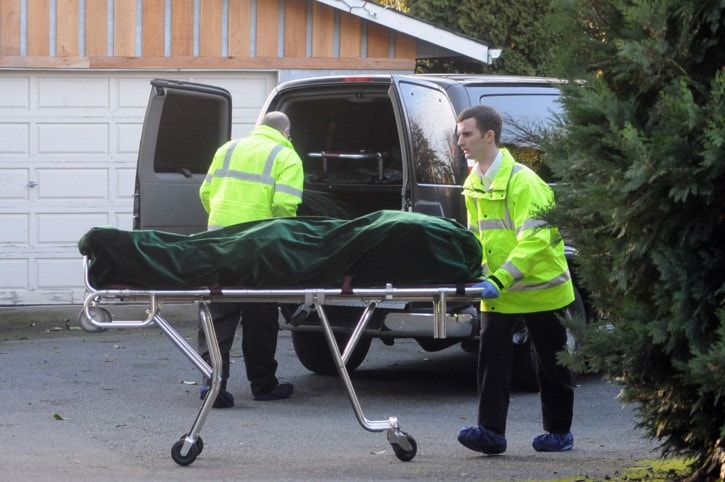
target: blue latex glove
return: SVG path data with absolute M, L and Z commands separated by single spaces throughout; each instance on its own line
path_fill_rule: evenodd
M 490 281 L 485 280 L 472 286 L 474 288 L 483 288 L 481 294 L 481 298 L 485 299 L 498 298 L 499 296 L 499 291 L 497 287 Z

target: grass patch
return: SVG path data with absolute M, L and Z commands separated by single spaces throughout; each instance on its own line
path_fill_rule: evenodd
M 666 459 L 647 459 L 641 460 L 635 465 L 623 471 L 624 480 L 637 481 L 641 480 L 646 481 L 679 481 L 689 475 L 692 470 L 689 465 L 690 461 L 684 458 L 668 458 Z
M 680 481 L 686 478 L 690 474 L 692 469 L 689 468 L 687 459 L 681 458 L 669 458 L 667 459 L 644 459 L 640 460 L 633 466 L 619 470 L 614 471 L 612 474 L 597 480 L 610 481 L 624 481 L 635 482 L 639 481 L 654 482 L 671 482 Z M 595 479 L 585 476 L 557 480 L 557 482 L 587 482 Z

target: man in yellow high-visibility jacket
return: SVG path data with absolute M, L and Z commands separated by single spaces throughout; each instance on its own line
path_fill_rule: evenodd
M 545 433 L 534 438 L 532 445 L 536 451 L 563 451 L 572 449 L 573 384 L 569 370 L 557 363 L 556 353 L 565 347 L 567 334 L 559 319 L 574 299 L 573 287 L 564 252 L 563 241 L 556 228 L 548 225 L 540 216 L 544 211 L 553 207 L 554 198 L 552 189 L 530 169 L 516 162 L 507 149 L 499 147 L 502 125 L 501 116 L 489 106 L 474 106 L 458 115 L 458 142 L 466 157 L 476 162 L 463 187 L 468 217 L 468 225 L 481 241 L 483 254 L 482 264 L 485 280 L 476 286 L 482 288 L 480 343 L 478 365 L 478 384 L 479 392 L 478 425 L 462 428 L 458 436 L 458 441 L 469 449 L 492 455 L 506 451 L 505 433 L 510 391 L 512 364 L 512 337 L 517 324 L 523 317 L 535 351 Z
M 240 223 L 269 218 L 294 216 L 301 201 L 304 180 L 302 163 L 290 140 L 290 122 L 285 113 L 274 111 L 266 114 L 248 137 L 230 141 L 217 150 L 199 193 L 201 201 L 208 214 L 208 229 L 212 230 Z M 233 396 L 226 390 L 230 364 L 230 353 L 237 325 L 242 320 L 242 348 L 247 374 L 254 400 L 266 401 L 287 398 L 293 393 L 292 383 L 279 383 L 276 375 L 277 363 L 275 359 L 277 341 L 279 312 L 277 303 L 220 303 L 210 303 L 210 310 L 222 356 L 222 386 L 213 407 L 222 408 L 235 406 Z M 209 354 L 203 330 L 198 329 L 199 353 L 209 362 Z M 205 397 L 209 388 L 207 379 L 201 391 L 201 399 Z

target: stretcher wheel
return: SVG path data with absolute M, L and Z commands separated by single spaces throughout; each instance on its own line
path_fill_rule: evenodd
M 402 431 L 400 438 L 408 442 L 410 449 L 407 449 L 397 443 L 391 443 L 394 452 L 398 459 L 405 462 L 410 461 L 414 458 L 417 452 L 417 444 L 414 438 L 406 433 Z
M 183 437 L 172 446 L 171 453 L 172 459 L 178 464 L 182 466 L 187 466 L 194 462 L 194 461 L 203 449 L 203 442 L 200 437 L 196 441 L 190 448 L 188 452 L 185 456 L 181 455 L 181 451 L 184 445 L 186 436 L 181 436 Z
M 85 310 L 81 310 L 78 319 L 80 325 L 83 330 L 90 333 L 97 333 L 106 331 L 106 328 L 99 327 L 93 324 L 87 316 Z M 94 320 L 107 323 L 112 321 L 112 317 L 109 311 L 103 308 L 95 307 L 90 307 L 89 311 Z
M 203 439 L 199 436 L 196 441 L 195 443 L 197 450 L 197 456 L 202 453 L 204 446 Z M 186 440 L 187 435 L 182 435 L 180 439 L 182 442 Z

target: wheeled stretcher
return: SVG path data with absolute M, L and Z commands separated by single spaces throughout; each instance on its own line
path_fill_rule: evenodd
M 261 290 L 225 289 L 217 292 L 207 289 L 171 290 L 95 289 L 87 283 L 88 292 L 79 319 L 82 329 L 92 332 L 113 328 L 147 327 L 153 324 L 159 327 L 204 376 L 211 379 L 211 387 L 189 431 L 174 444 L 171 451 L 172 459 L 180 465 L 190 465 L 202 451 L 203 443 L 200 433 L 220 389 L 221 375 L 221 356 L 208 307 L 210 301 L 303 303 L 314 306 L 318 314 L 329 348 L 359 424 L 366 430 L 372 432 L 384 432 L 396 456 L 402 461 L 411 461 L 418 451 L 415 439 L 401 429 L 398 419 L 392 416 L 385 420 L 369 420 L 364 414 L 346 367 L 347 362 L 374 311 L 380 303 L 385 301 L 430 302 L 433 310 L 433 326 L 436 338 L 446 338 L 446 306 L 448 302 L 473 302 L 481 295 L 481 289 L 468 286 L 395 287 L 390 284 L 382 288 L 361 288 L 347 294 L 340 289 L 265 289 Z M 210 367 L 162 315 L 162 307 L 165 302 L 197 303 L 200 323 L 208 341 L 211 363 Z M 364 302 L 365 307 L 345 347 L 341 350 L 336 343 L 330 323 L 326 315 L 325 305 L 347 304 L 352 301 Z M 130 321 L 112 320 L 109 312 L 103 305 L 120 303 L 147 303 L 146 316 Z
M 87 293 L 79 319 L 82 328 L 92 333 L 112 328 L 141 328 L 156 324 L 204 376 L 211 380 L 210 388 L 189 431 L 173 444 L 171 451 L 172 459 L 180 465 L 190 465 L 204 449 L 200 433 L 221 387 L 221 355 L 209 309 L 209 302 L 268 302 L 310 305 L 316 310 L 332 356 L 358 421 L 364 429 L 373 432 L 385 432 L 396 456 L 403 461 L 411 461 L 417 453 L 416 439 L 402 431 L 397 417 L 391 417 L 386 420 L 369 420 L 365 417 L 347 370 L 346 365 L 375 310 L 388 302 L 431 303 L 434 338 L 446 338 L 447 303 L 474 303 L 480 297 L 481 289 L 471 287 L 470 281 L 480 275 L 480 248 L 475 238 L 471 244 L 466 231 L 453 225 L 454 232 L 437 233 L 443 246 L 450 243 L 457 262 L 452 264 L 448 260 L 436 268 L 451 269 L 451 282 L 433 282 L 440 275 L 427 273 L 421 275 L 424 284 L 399 282 L 371 283 L 370 287 L 355 283 L 351 286 L 349 275 L 343 286 L 330 288 L 328 282 L 316 287 L 309 281 L 298 287 L 227 288 L 212 282 L 203 287 L 135 286 L 130 284 L 124 268 L 140 261 L 153 262 L 178 248 L 178 242 L 186 243 L 186 237 L 166 241 L 161 250 L 157 244 L 151 250 L 143 247 L 144 236 L 149 233 L 138 232 L 90 231 L 79 244 L 84 264 L 84 277 Z M 164 303 L 188 303 L 197 305 L 200 324 L 206 336 L 211 364 L 206 363 L 202 358 L 162 315 Z M 339 349 L 324 307 L 334 305 L 349 305 L 353 304 L 364 306 L 345 347 Z M 119 304 L 139 304 L 146 307 L 145 314 L 134 320 L 113 320 L 107 307 Z M 352 273 L 352 279 L 364 280 L 369 267 L 359 267 L 360 262 L 378 261 L 376 257 L 366 259 L 356 252 L 356 259 L 344 271 Z M 395 234 L 406 236 L 403 221 L 421 222 L 419 218 L 395 214 Z M 162 263 L 161 270 L 175 280 L 180 277 L 165 272 L 178 268 L 183 269 L 176 260 Z M 107 243 L 116 244 L 127 256 L 118 261 L 113 254 L 114 248 Z M 123 247 L 123 239 L 130 239 L 134 248 L 132 252 Z M 185 250 L 195 249 L 194 256 L 199 257 L 204 248 L 184 246 Z M 407 241 L 419 245 L 426 243 L 419 238 Z M 430 221 L 423 219 L 424 223 L 449 223 L 445 220 Z M 244 270 L 255 270 L 260 267 L 245 265 Z M 426 233 L 435 232 L 436 226 L 428 226 Z M 223 265 L 230 265 L 230 259 L 222 257 Z M 224 275 L 227 280 L 234 278 L 226 270 Z M 400 260 L 401 254 L 393 252 L 393 258 Z M 463 236 L 458 241 L 448 234 Z M 406 272 L 403 268 L 397 267 L 395 273 Z M 472 248 L 461 250 L 461 244 Z M 148 278 L 157 279 L 146 271 Z M 433 258 L 429 265 L 437 265 Z

